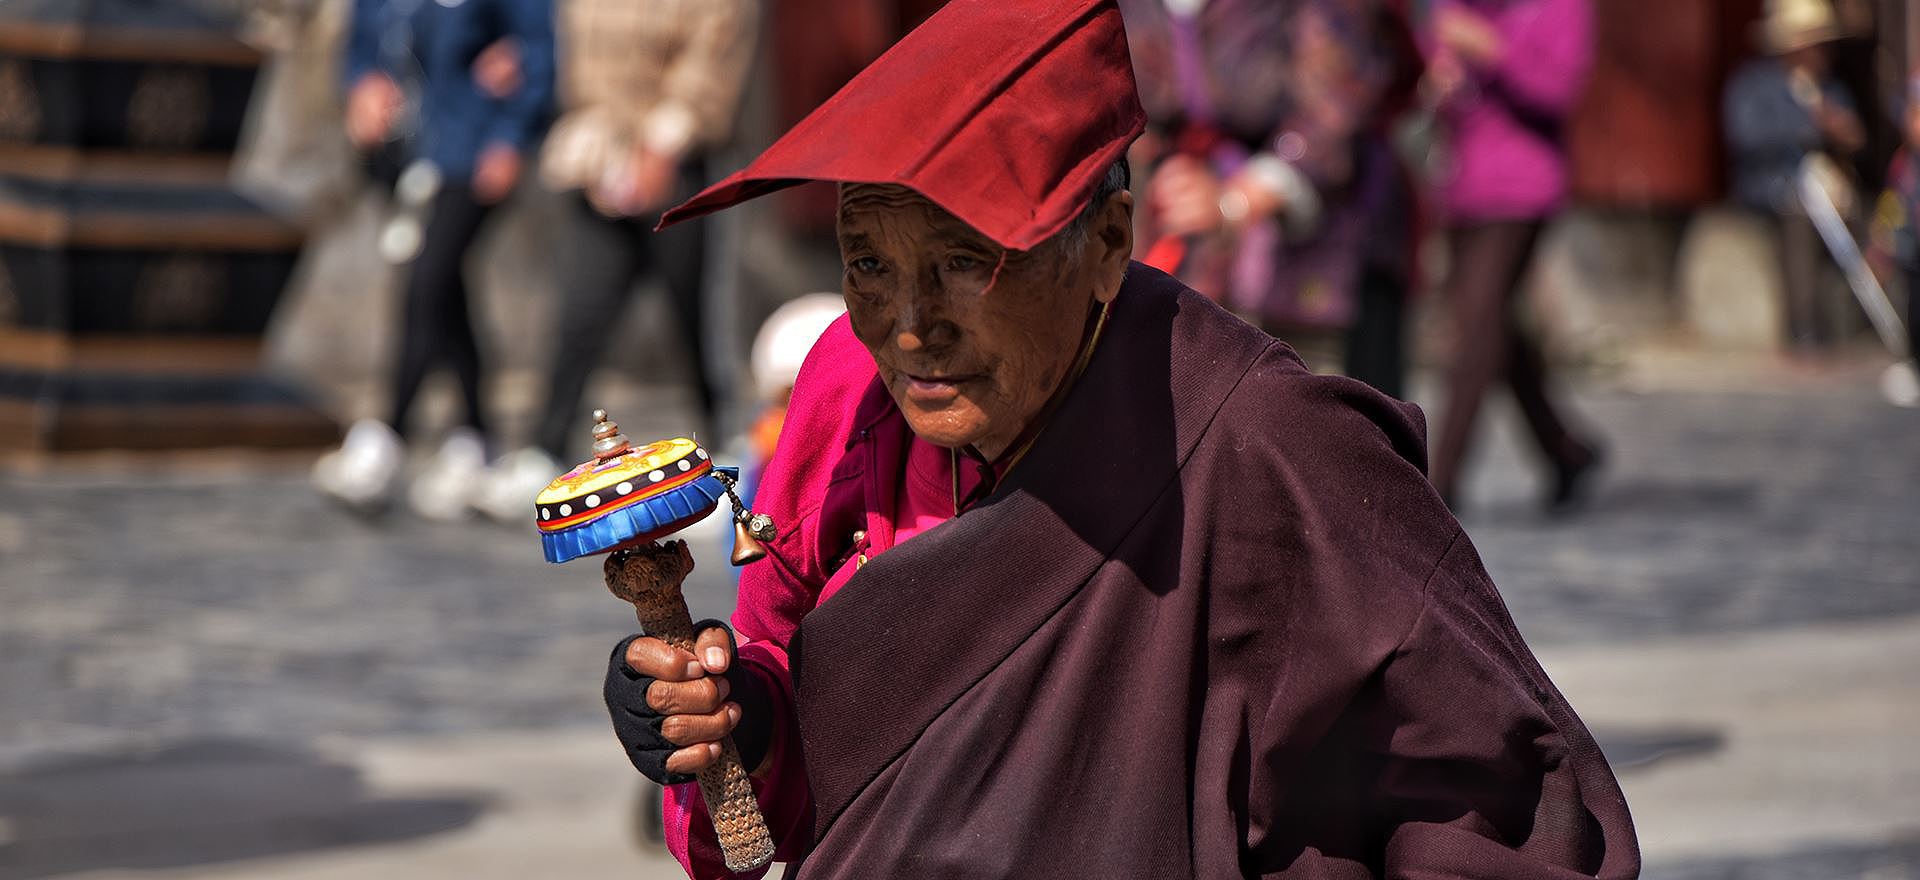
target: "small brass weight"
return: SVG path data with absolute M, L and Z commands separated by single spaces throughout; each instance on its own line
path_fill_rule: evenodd
M 770 518 L 747 510 L 733 493 L 738 469 L 714 466 L 707 452 L 690 439 L 664 440 L 635 449 L 604 411 L 595 411 L 593 458 L 555 479 L 535 500 L 535 515 L 548 561 L 558 563 L 593 554 L 608 553 L 603 568 L 607 589 L 634 606 L 642 632 L 676 648 L 693 652 L 696 634 L 681 588 L 694 563 L 685 541 L 659 541 L 711 514 L 724 494 L 732 500 L 737 538 L 734 564 L 744 564 L 765 556 L 764 541 L 771 540 L 777 531 Z M 721 741 L 721 758 L 697 777 L 729 870 L 742 873 L 770 862 L 775 848 L 731 735 Z

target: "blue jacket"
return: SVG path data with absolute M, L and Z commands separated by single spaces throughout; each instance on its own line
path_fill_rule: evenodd
M 401 124 L 409 139 L 407 153 L 433 161 L 450 181 L 470 178 L 479 154 L 489 146 L 506 143 L 525 153 L 535 146 L 549 122 L 553 106 L 555 57 L 553 0 L 354 0 L 342 74 L 348 87 L 371 71 L 385 72 L 408 94 L 411 113 Z M 518 39 L 522 86 L 506 99 L 494 99 L 477 88 L 471 69 L 477 55 L 504 36 Z
M 1732 159 L 1732 193 L 1741 204 L 1760 211 L 1797 213 L 1800 202 L 1795 187 L 1802 159 L 1825 146 L 1826 137 L 1808 109 L 1794 97 L 1790 73 L 1783 63 L 1771 57 L 1750 61 L 1737 71 L 1725 90 L 1723 113 L 1724 128 Z M 1818 84 L 1825 102 L 1852 110 L 1854 104 L 1839 81 L 1829 78 Z

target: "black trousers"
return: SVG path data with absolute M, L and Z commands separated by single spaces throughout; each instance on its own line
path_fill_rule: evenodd
M 1344 371 L 1347 376 L 1358 380 L 1391 397 L 1403 400 L 1406 368 L 1405 315 L 1408 282 L 1398 273 L 1375 264 L 1362 267 L 1358 282 L 1358 301 L 1354 320 L 1348 331 L 1344 354 Z
M 705 240 L 704 221 L 686 222 L 660 232 L 652 231 L 657 218 L 610 218 L 596 211 L 583 195 L 570 198 L 560 268 L 562 309 L 545 407 L 534 438 L 537 445 L 559 460 L 572 461 L 580 456 L 566 445 L 571 431 L 588 427 L 580 411 L 586 383 L 607 352 L 621 315 L 639 279 L 658 272 L 672 301 L 675 322 L 673 329 L 694 361 L 698 402 L 708 429 L 714 422 L 718 390 L 706 357 L 702 280 Z M 697 174 L 687 178 L 697 185 Z
M 1830 348 L 1838 336 L 1833 326 L 1831 304 L 1824 301 L 1821 280 L 1822 269 L 1828 259 L 1816 228 L 1806 215 L 1777 215 L 1778 255 L 1783 284 L 1783 324 L 1790 349 L 1804 354 Z
M 1451 264 L 1443 292 L 1456 327 L 1456 346 L 1440 428 L 1431 453 L 1431 481 L 1443 497 L 1454 499 L 1461 467 L 1485 393 L 1495 381 L 1505 379 L 1542 454 L 1557 468 L 1575 467 L 1593 454 L 1590 447 L 1571 433 L 1550 396 L 1547 365 L 1542 351 L 1520 325 L 1517 308 L 1521 287 L 1541 229 L 1541 221 L 1467 223 L 1449 230 Z
M 429 370 L 441 365 L 451 368 L 458 382 L 465 408 L 463 423 L 484 434 L 487 426 L 482 412 L 481 359 L 463 267 L 467 253 L 491 209 L 475 202 L 470 187 L 464 181 L 445 184 L 428 207 L 420 251 L 409 268 L 403 293 L 400 350 L 396 360 L 388 424 L 397 432 L 405 433 L 406 417 Z

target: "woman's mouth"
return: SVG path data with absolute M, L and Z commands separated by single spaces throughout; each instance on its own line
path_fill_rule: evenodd
M 914 402 L 924 405 L 939 405 L 949 403 L 958 397 L 961 386 L 977 377 L 962 375 L 925 375 L 903 374 L 906 384 L 906 396 Z

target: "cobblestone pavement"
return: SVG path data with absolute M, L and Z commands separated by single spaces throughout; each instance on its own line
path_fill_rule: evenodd
M 635 857 L 623 843 L 631 775 L 607 740 L 597 691 L 607 649 L 632 627 L 630 612 L 601 588 L 596 565 L 547 566 L 529 529 L 424 523 L 401 514 L 370 522 L 333 509 L 307 489 L 302 461 L 249 457 L 160 468 L 89 458 L 0 475 L 0 877 L 87 876 L 631 876 L 636 864 L 667 876 L 657 857 Z M 1504 404 L 1488 408 L 1493 434 L 1463 517 L 1522 627 L 1620 764 L 1656 880 L 1920 878 L 1920 768 L 1895 744 L 1920 695 L 1920 683 L 1875 665 L 1920 657 L 1920 414 L 1884 407 L 1867 390 L 1587 392 L 1578 401 L 1589 421 L 1607 426 L 1611 467 L 1586 511 L 1560 520 L 1536 516 L 1532 468 L 1513 441 Z M 1864 818 L 1848 834 L 1783 810 L 1759 810 L 1754 833 L 1785 829 L 1766 847 L 1740 836 L 1741 815 L 1777 794 L 1790 808 L 1795 792 L 1754 791 L 1747 761 L 1803 763 L 1831 779 L 1877 772 L 1903 782 L 1853 799 Z M 1821 754 L 1797 698 L 1742 686 L 1772 661 L 1819 693 L 1857 693 L 1865 706 L 1845 750 Z M 695 616 L 725 614 L 732 596 L 717 529 L 695 537 L 700 566 L 688 587 Z M 1838 650 L 1871 630 L 1876 652 Z M 1897 716 L 1871 713 L 1877 701 L 1904 707 Z
M 1824 621 L 1869 620 L 1920 611 L 1920 412 L 1889 408 L 1867 389 L 1790 393 L 1597 393 L 1581 398 L 1578 409 L 1584 420 L 1600 426 L 1611 456 L 1592 503 L 1580 515 L 1556 520 L 1537 515 L 1535 469 L 1517 450 L 1511 430 L 1517 419 L 1506 407 L 1492 407 L 1496 444 L 1465 505 L 1463 519 L 1529 640 L 1551 644 L 1765 629 Z

